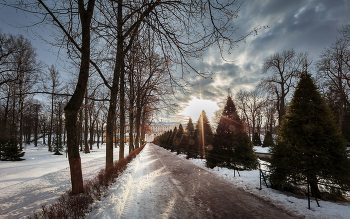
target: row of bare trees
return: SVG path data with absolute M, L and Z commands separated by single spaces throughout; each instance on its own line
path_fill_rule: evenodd
M 36 60 L 35 48 L 31 44 L 29 40 L 20 35 L 8 35 L 1 33 L 1 53 L 2 61 L 0 67 L 2 72 L 0 109 L 1 125 L 1 138 L 4 139 L 12 136 L 16 136 L 20 143 L 21 151 L 23 146 L 23 141 L 27 144 L 33 142 L 37 147 L 39 138 L 43 143 L 48 145 L 48 150 L 53 151 L 53 141 L 57 134 L 57 130 L 62 128 L 62 124 L 64 121 L 63 108 L 67 103 L 70 93 L 69 84 L 64 82 L 60 73 L 54 66 L 46 67 L 40 62 Z M 165 88 L 166 81 L 164 77 L 162 79 L 162 62 L 156 57 L 150 62 L 146 54 L 139 53 L 128 57 L 130 67 L 126 69 L 129 79 L 126 84 L 125 89 L 130 91 L 127 96 L 129 113 L 130 135 L 133 136 L 133 123 L 138 127 L 134 130 L 141 130 L 141 124 L 145 125 L 148 121 L 146 117 L 150 116 L 157 105 L 157 99 L 151 96 L 151 91 L 161 85 Z M 103 135 L 105 131 L 107 120 L 107 99 L 108 93 L 92 80 L 88 86 L 87 92 L 85 96 L 85 101 L 80 110 L 78 116 L 78 143 L 80 150 L 88 153 L 92 149 L 92 145 L 96 142 L 98 147 L 104 140 Z M 35 65 L 32 71 L 22 70 L 20 73 L 15 66 L 22 65 L 22 69 L 29 69 L 30 66 L 24 65 Z M 141 133 L 137 132 L 136 148 L 139 146 Z M 66 141 L 66 132 L 63 128 L 63 142 L 64 145 Z M 15 53 L 21 53 L 28 55 L 22 58 L 17 58 L 20 54 Z M 166 94 L 166 89 L 161 92 L 160 89 L 155 92 Z M 153 108 L 144 106 L 151 103 L 153 104 Z M 133 150 L 134 146 L 132 142 L 130 150 Z M 27 59 L 34 59 L 27 64 Z M 143 115 L 141 109 L 145 109 Z M 142 114 L 144 119 L 140 120 Z M 133 121 L 136 117 L 136 123 Z
M 293 49 L 274 54 L 266 59 L 263 64 L 262 73 L 266 75 L 254 90 L 250 91 L 240 91 L 236 94 L 235 101 L 239 112 L 246 123 L 249 134 L 256 132 L 260 135 L 261 131 L 276 133 L 276 128 L 280 125 L 287 108 L 300 74 L 303 71 L 313 72 L 316 80 L 327 102 L 330 107 L 337 122 L 340 131 L 344 137 L 350 140 L 350 107 L 349 103 L 350 97 L 350 25 L 346 25 L 338 31 L 343 34 L 330 45 L 325 48 L 317 61 L 313 63 L 308 58 L 308 53 L 296 53 Z M 220 114 L 219 111 L 215 114 Z
M 232 21 L 236 17 L 240 7 L 239 2 L 229 0 L 219 1 L 202 0 L 184 1 L 138 0 L 134 1 L 122 0 L 90 0 L 52 1 L 33 0 L 25 2 L 19 0 L 17 4 L 10 2 L 1 3 L 34 14 L 38 19 L 37 25 L 50 25 L 49 29 L 55 29 L 60 36 L 51 44 L 59 45 L 66 50 L 69 58 L 74 63 L 79 72 L 74 79 L 74 87 L 64 109 L 67 144 L 73 195 L 83 191 L 83 183 L 79 150 L 79 141 L 78 130 L 84 119 L 85 133 L 88 126 L 87 118 L 90 116 L 91 127 L 98 114 L 99 107 L 94 108 L 97 114 L 89 113 L 89 106 L 95 105 L 99 100 L 107 104 L 100 108 L 107 110 L 106 127 L 106 169 L 113 164 L 113 138 L 115 134 L 116 124 L 118 124 L 120 142 L 119 159 L 124 158 L 124 132 L 128 117 L 130 126 L 136 126 L 130 129 L 130 138 L 136 132 L 135 145 L 130 143 L 130 150 L 139 147 L 140 139 L 144 132 L 144 128 L 147 122 L 152 116 L 152 112 L 168 107 L 166 96 L 174 91 L 172 85 L 181 85 L 173 73 L 177 72 L 183 77 L 191 71 L 206 77 L 207 72 L 199 72 L 190 65 L 192 59 L 200 58 L 201 54 L 212 45 L 218 46 L 221 51 L 225 48 L 231 49 L 240 41 L 245 39 L 249 35 L 256 33 L 255 29 L 243 36 L 234 38 L 232 32 L 237 29 Z M 102 85 L 105 92 L 96 92 Z M 84 110 L 85 120 L 82 115 Z

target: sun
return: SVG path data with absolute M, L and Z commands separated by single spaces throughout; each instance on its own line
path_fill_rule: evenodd
M 188 117 L 191 117 L 194 122 L 197 121 L 203 109 L 205 111 L 209 121 L 211 121 L 212 117 L 214 116 L 214 112 L 219 109 L 219 108 L 216 102 L 210 100 L 206 100 L 194 98 L 191 98 L 193 99 L 189 101 L 186 108 L 184 109 L 182 114 Z

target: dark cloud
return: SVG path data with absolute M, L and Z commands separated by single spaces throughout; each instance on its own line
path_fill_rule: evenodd
M 209 78 L 205 79 L 192 72 L 186 75 L 186 79 L 188 83 L 187 92 L 177 92 L 176 94 L 179 104 L 188 102 L 193 97 L 200 97 L 220 102 L 224 100 L 228 92 L 228 87 L 234 93 L 241 89 L 253 89 L 259 82 L 263 76 L 261 70 L 264 60 L 275 53 L 293 49 L 297 52 L 308 52 L 311 60 L 315 63 L 324 48 L 328 46 L 340 36 L 337 30 L 346 24 L 350 24 L 350 2 L 338 0 L 292 0 L 288 1 L 278 0 L 250 0 L 243 3 L 240 9 L 239 18 L 232 20 L 233 23 L 238 29 L 233 35 L 236 39 L 248 33 L 258 26 L 268 26 L 268 28 L 258 30 L 257 35 L 248 37 L 245 42 L 241 42 L 231 51 L 231 54 L 224 52 L 225 59 L 234 62 L 226 62 L 222 60 L 220 54 L 215 47 L 210 49 L 205 52 L 200 60 L 191 60 L 191 65 L 200 72 L 207 72 L 212 74 Z M 16 16 L 16 13 L 7 13 L 2 8 L 0 18 L 4 21 L 3 28 L 5 32 L 8 28 L 6 24 L 12 22 L 11 17 Z M 43 55 L 38 54 L 40 58 Z

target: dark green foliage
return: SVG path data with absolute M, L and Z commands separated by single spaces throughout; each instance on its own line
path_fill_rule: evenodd
M 174 146 L 176 151 L 177 151 L 177 154 L 179 154 L 181 150 L 182 147 L 183 135 L 184 132 L 182 124 L 181 125 L 180 123 L 179 128 L 176 133 L 174 140 L 173 145 Z
M 345 112 L 344 118 L 342 124 L 342 134 L 347 141 L 350 142 L 350 111 L 349 106 Z
M 336 184 L 344 188 L 350 188 L 349 181 L 345 180 L 350 178 L 350 162 L 348 158 L 349 154 L 346 150 L 346 142 L 340 133 L 336 125 L 331 112 L 325 101 L 321 96 L 309 73 L 303 72 L 288 110 L 278 132 L 279 138 L 278 144 L 271 147 L 272 156 L 271 165 L 274 166 L 271 170 L 270 181 L 273 187 L 281 189 L 290 188 L 297 184 L 305 183 L 308 173 L 313 194 L 319 197 L 320 193 L 317 186 L 318 179 L 323 178 L 327 182 Z M 291 168 L 296 171 L 290 171 Z
M 195 156 L 200 156 L 202 159 L 205 153 L 205 148 L 209 146 L 211 147 L 211 146 L 213 139 L 213 133 L 208 119 L 204 110 L 203 110 L 197 122 L 196 128 L 194 133 L 195 136 L 194 141 L 195 139 L 195 144 L 197 147 L 197 148 L 194 153 L 195 153 Z
M 254 153 L 252 144 L 248 135 L 244 129 L 244 126 L 238 115 L 234 104 L 230 96 L 229 96 L 221 117 L 212 146 L 212 148 L 207 148 L 207 166 L 211 168 L 215 167 L 216 165 L 225 166 L 229 168 L 235 168 L 256 169 L 258 162 L 255 153 Z
M 179 128 L 176 134 L 176 138 L 181 138 L 184 132 L 182 124 L 181 125 L 180 123 Z
M 61 151 L 62 152 L 64 148 L 63 147 L 62 141 L 61 134 L 60 135 L 57 131 L 56 134 L 53 140 L 54 152 L 55 152 L 54 155 L 62 155 Z
M 271 132 L 267 131 L 267 132 L 264 139 L 262 146 L 263 147 L 269 147 L 274 145 L 273 137 L 272 136 Z
M 169 139 L 168 144 L 170 147 L 171 151 L 175 151 L 175 146 L 174 148 L 175 142 L 177 131 L 177 127 L 175 127 L 173 131 L 171 136 L 169 136 Z
M 194 132 L 195 129 L 191 118 L 189 118 L 189 121 L 186 128 L 187 132 L 187 135 L 191 136 L 195 133 Z
M 0 159 L 3 160 L 17 161 L 24 160 L 20 157 L 23 157 L 25 153 L 21 151 L 18 145 L 17 139 L 14 137 L 7 139 L 2 139 L 0 143 Z
M 253 145 L 256 146 L 261 146 L 261 140 L 259 135 L 256 131 L 253 136 Z

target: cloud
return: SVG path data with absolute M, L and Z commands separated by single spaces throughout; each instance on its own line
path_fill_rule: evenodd
M 210 79 L 206 79 L 200 78 L 194 74 L 188 75 L 189 82 L 194 86 L 190 88 L 192 94 L 187 96 L 186 100 L 190 101 L 192 96 L 201 97 L 205 99 L 221 102 L 225 99 L 228 93 L 228 87 L 233 95 L 240 90 L 250 90 L 255 88 L 263 76 L 261 71 L 264 60 L 275 53 L 293 49 L 297 52 L 307 52 L 311 60 L 315 63 L 324 48 L 336 40 L 340 35 L 336 30 L 349 23 L 350 15 L 347 11 L 350 5 L 347 1 L 335 1 L 321 0 L 317 1 L 301 0 L 291 1 L 269 0 L 251 0 L 243 3 L 240 9 L 239 18 L 232 20 L 233 24 L 239 29 L 232 35 L 237 38 L 248 33 L 256 27 L 261 26 L 268 26 L 268 28 L 258 30 L 257 35 L 248 37 L 245 42 L 242 42 L 229 53 L 224 52 L 224 58 L 233 62 L 226 62 L 222 60 L 219 51 L 214 47 L 204 53 L 202 60 L 196 60 L 192 62 L 193 66 L 200 71 L 213 73 Z

